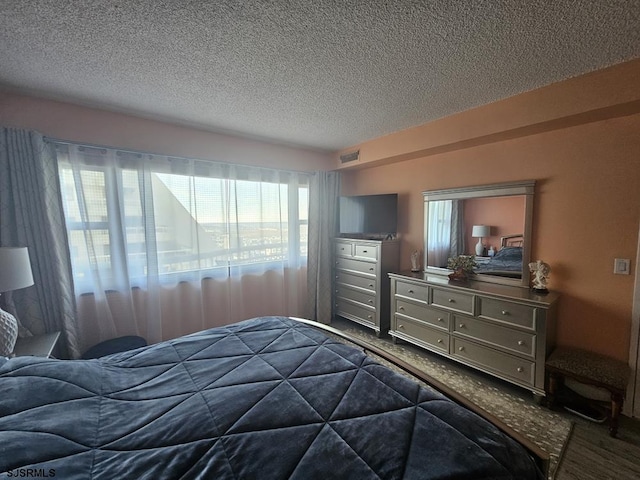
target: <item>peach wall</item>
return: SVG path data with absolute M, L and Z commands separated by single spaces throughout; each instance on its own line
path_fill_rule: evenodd
M 638 59 L 531 91 L 412 128 L 374 139 L 365 143 L 347 148 L 334 155 L 335 169 L 350 169 L 408 160 L 526 136 L 640 112 L 640 60 Z M 355 150 L 360 150 L 359 160 L 344 165 L 340 164 L 339 155 Z
M 333 161 L 329 154 L 325 153 L 201 130 L 114 112 L 7 92 L 0 91 L 0 125 L 4 126 L 37 130 L 47 136 L 59 139 L 155 153 L 249 165 L 254 165 L 298 171 L 328 170 L 333 168 Z
M 640 216 L 640 116 L 633 101 L 622 108 L 612 104 L 609 113 L 618 111 L 618 115 L 584 116 L 585 122 L 557 123 L 558 127 L 534 133 L 524 128 L 522 136 L 495 137 L 489 141 L 413 158 L 406 144 L 399 144 L 390 136 L 375 140 L 372 155 L 382 159 L 378 166 L 343 171 L 343 195 L 399 192 L 399 227 L 402 268 L 409 268 L 411 251 L 423 248 L 423 212 L 422 191 L 445 188 L 536 179 L 533 224 L 532 259 L 542 259 L 552 265 L 549 287 L 561 293 L 557 340 L 559 344 L 585 348 L 628 361 L 635 270 L 629 276 L 613 275 L 613 258 L 629 258 L 635 266 Z M 640 74 L 640 62 L 632 62 L 635 68 L 607 69 L 607 78 L 602 74 L 595 75 L 614 90 L 607 98 L 615 97 L 618 89 L 627 91 Z M 540 118 L 546 106 L 552 118 L 557 112 L 557 104 L 539 104 L 546 95 L 526 94 L 524 98 L 537 99 L 531 106 L 519 96 L 501 103 L 504 111 L 533 109 Z M 584 107 L 589 105 L 577 79 L 568 82 L 571 88 L 551 87 L 553 91 L 561 91 Z M 432 134 L 429 141 L 438 145 L 441 126 L 429 124 L 422 129 L 414 129 L 414 143 L 420 143 L 425 132 Z M 459 113 L 459 124 L 450 118 L 445 123 L 461 132 L 469 119 Z M 410 159 L 397 163 L 398 152 Z M 486 118 L 487 123 L 500 123 L 499 119 Z M 395 158 L 383 158 L 392 151 Z M 452 139 L 449 132 L 442 143 Z

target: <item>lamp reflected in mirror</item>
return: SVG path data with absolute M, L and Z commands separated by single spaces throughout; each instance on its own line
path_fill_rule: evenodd
M 474 225 L 472 229 L 472 237 L 478 238 L 478 242 L 475 247 L 475 252 L 476 256 L 484 256 L 485 250 L 484 245 L 482 241 L 483 237 L 489 237 L 491 233 L 491 227 L 486 225 Z

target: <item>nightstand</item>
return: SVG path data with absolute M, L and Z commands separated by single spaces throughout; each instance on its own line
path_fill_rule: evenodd
M 47 334 L 18 338 L 14 349 L 14 356 L 26 356 L 51 357 L 54 349 L 59 339 L 60 331 Z

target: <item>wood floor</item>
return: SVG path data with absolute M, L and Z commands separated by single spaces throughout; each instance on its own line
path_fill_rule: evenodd
M 568 413 L 567 417 L 574 421 L 575 425 L 555 480 L 635 480 L 640 479 L 640 420 L 621 417 L 619 430 L 617 438 L 611 438 L 608 434 L 608 427 L 606 423 L 600 424 L 587 421 Z

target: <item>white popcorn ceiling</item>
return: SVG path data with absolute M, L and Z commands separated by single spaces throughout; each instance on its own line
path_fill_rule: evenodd
M 366 0 L 177 1 L 107 0 L 0 0 L 0 87 L 11 90 L 218 131 L 329 151 L 335 150 L 640 56 L 640 0 L 443 0 L 421 1 Z

